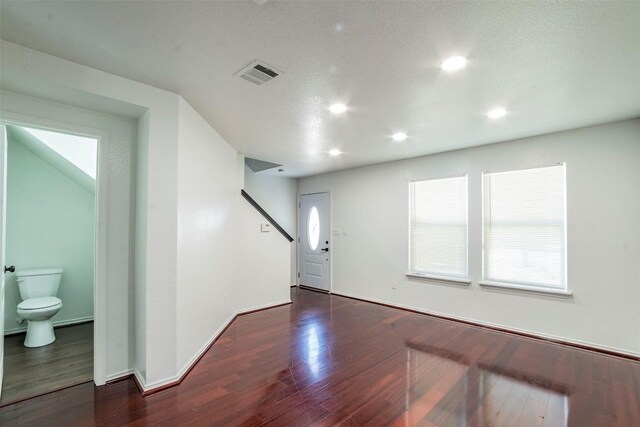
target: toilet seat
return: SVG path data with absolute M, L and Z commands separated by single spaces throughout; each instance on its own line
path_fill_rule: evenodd
M 25 300 L 18 304 L 17 308 L 21 310 L 36 310 L 53 307 L 57 305 L 61 305 L 61 300 L 56 297 L 42 297 L 38 298 L 33 298 Z

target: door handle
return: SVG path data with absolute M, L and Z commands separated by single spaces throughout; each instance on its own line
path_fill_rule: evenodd
M 4 266 L 4 271 L 5 273 L 9 272 L 14 273 L 15 271 L 15 266 L 8 266 L 10 267 Z
M 329 248 L 325 248 L 321 249 L 321 251 L 325 252 L 329 252 Z

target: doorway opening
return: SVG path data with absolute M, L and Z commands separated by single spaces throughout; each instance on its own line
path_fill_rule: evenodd
M 5 270 L 3 279 L 0 324 L 3 334 L 0 406 L 71 386 L 94 380 L 94 321 L 97 274 L 98 164 L 99 138 L 22 124 L 3 123 L 0 127 L 3 134 L 3 163 L 0 167 L 4 173 L 2 201 L 3 208 L 2 259 Z
M 327 191 L 323 193 L 304 194 L 299 196 L 298 222 L 299 226 L 298 255 L 298 284 L 327 292 L 331 292 L 331 216 L 330 195 Z

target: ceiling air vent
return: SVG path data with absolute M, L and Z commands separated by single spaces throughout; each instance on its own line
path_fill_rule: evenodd
M 275 78 L 283 73 L 277 70 L 261 61 L 256 60 L 252 63 L 238 72 L 236 75 L 248 81 L 257 85 L 261 85 Z

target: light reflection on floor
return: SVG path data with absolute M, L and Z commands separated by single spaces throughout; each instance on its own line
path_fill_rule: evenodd
M 329 347 L 324 341 L 326 333 L 322 322 L 314 321 L 309 321 L 299 333 L 298 346 L 299 344 L 301 356 L 308 366 L 309 372 L 314 379 L 319 379 L 321 371 L 325 368 L 327 363 L 330 362 Z
M 320 357 L 319 359 L 320 351 L 320 343 L 318 337 L 318 326 L 314 323 L 308 327 L 307 346 L 307 361 L 310 367 L 311 374 L 316 378 L 320 370 Z
M 404 421 L 404 425 L 414 425 L 425 419 L 435 424 L 460 425 L 538 425 L 567 426 L 569 413 L 569 395 L 562 392 L 561 386 L 546 388 L 539 384 L 539 379 L 529 379 L 521 372 L 495 372 L 492 367 L 467 362 L 463 355 L 448 354 L 442 349 L 420 349 L 407 346 L 407 382 Z

